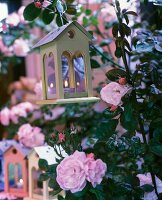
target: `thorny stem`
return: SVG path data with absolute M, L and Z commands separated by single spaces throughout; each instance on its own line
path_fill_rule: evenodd
M 126 53 L 124 46 L 124 44 L 121 45 L 122 53 L 122 58 L 124 63 L 128 78 L 131 81 L 129 82 L 133 85 L 131 86 L 135 85 L 130 82 L 132 82 L 131 80 L 130 71 L 127 60 Z M 139 114 L 139 118 L 138 119 L 140 130 L 141 131 L 144 143 L 147 145 L 147 141 L 144 129 L 144 126 L 142 120 L 140 116 L 140 112 Z M 159 196 L 159 194 L 158 194 L 156 182 L 155 175 L 152 170 L 152 167 L 148 165 L 149 170 L 151 174 L 152 180 L 152 182 L 154 186 L 155 192 L 157 196 L 158 198 Z M 116 11 L 119 24 L 119 28 L 122 22 L 121 14 L 120 5 L 118 0 L 116 0 L 115 3 L 117 10 L 118 11 Z M 137 91 L 134 91 L 133 96 L 136 103 L 137 103 L 136 92 Z

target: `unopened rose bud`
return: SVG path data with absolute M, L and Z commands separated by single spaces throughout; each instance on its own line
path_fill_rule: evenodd
M 38 1 L 34 3 L 35 7 L 40 8 L 42 7 L 42 3 Z
M 118 82 L 120 83 L 118 84 L 125 85 L 126 83 L 126 78 L 120 78 Z
M 118 106 L 112 105 L 110 109 L 111 112 L 117 111 L 115 110 L 119 107 Z

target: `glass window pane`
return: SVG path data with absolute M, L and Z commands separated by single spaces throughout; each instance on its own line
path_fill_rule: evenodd
M 15 165 L 12 163 L 10 163 L 8 167 L 9 177 L 9 187 L 12 188 L 16 188 L 15 174 Z
M 34 194 L 43 195 L 43 182 L 39 181 L 39 177 L 42 172 L 39 170 L 37 170 L 33 168 L 32 171 L 32 177 L 33 181 L 32 179 L 33 185 L 33 192 Z
M 80 55 L 75 57 L 74 57 L 73 61 L 75 73 L 75 80 L 76 88 L 76 92 L 85 92 L 85 67 L 84 60 L 82 55 Z
M 46 56 L 44 57 L 45 67 L 46 76 L 47 88 L 47 97 L 48 99 L 53 98 L 55 97 L 56 93 L 56 85 L 55 74 L 55 70 L 54 57 L 52 53 L 51 52 L 50 56 Z
M 63 83 L 64 93 L 74 93 L 75 91 L 74 76 L 74 72 L 73 68 L 72 70 L 73 66 L 70 66 L 70 60 L 71 58 L 69 53 L 67 52 L 63 54 L 61 60 L 62 58 L 62 73 Z

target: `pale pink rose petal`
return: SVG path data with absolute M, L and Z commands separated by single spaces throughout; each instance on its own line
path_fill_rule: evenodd
M 86 176 L 84 168 L 84 162 L 86 158 L 86 154 L 84 152 L 80 152 L 76 151 L 75 153 L 63 159 L 57 167 L 56 172 L 57 170 L 57 177 L 56 179 L 61 188 L 66 191 L 69 190 L 73 193 L 78 192 L 83 190 L 86 185 Z
M 58 118 L 65 112 L 65 108 L 63 107 L 55 107 L 52 111 L 51 109 L 52 115 L 48 114 L 44 114 L 44 119 L 47 121 L 54 120 Z
M 6 23 L 12 26 L 16 26 L 20 23 L 20 19 L 18 14 L 14 12 L 15 13 L 13 13 L 9 15 L 8 16 L 6 19 Z
M 19 129 L 17 135 L 18 133 L 18 138 L 20 143 L 29 148 L 33 148 L 38 146 L 42 146 L 44 144 L 45 138 L 44 134 L 42 133 L 40 128 L 38 127 L 33 127 L 29 124 L 26 124 L 22 125 Z
M 13 51 L 16 56 L 22 57 L 26 56 L 29 51 L 29 47 L 27 43 L 28 42 L 24 40 L 20 38 L 21 39 L 16 39 L 13 45 Z
M 101 99 L 107 103 L 112 105 L 117 106 L 121 103 L 121 98 L 126 94 L 127 94 L 128 91 L 130 91 L 130 87 L 128 87 L 124 85 L 119 85 L 121 84 L 114 82 L 112 82 L 108 84 L 103 88 L 102 88 L 100 93 L 101 95 Z
M 6 106 L 5 108 L 1 110 L 0 115 L 0 122 L 2 125 L 7 126 L 10 124 L 10 111 Z

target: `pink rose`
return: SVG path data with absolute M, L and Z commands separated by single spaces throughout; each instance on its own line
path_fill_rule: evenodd
M 83 189 L 86 185 L 86 176 L 84 168 L 84 163 L 86 159 L 86 155 L 84 152 L 80 152 L 76 151 L 71 155 L 63 159 L 56 169 L 57 173 L 57 177 L 56 179 L 61 188 L 66 191 L 69 190 L 73 193 L 75 193 L 83 190 Z
M 42 81 L 41 81 L 37 83 L 36 84 L 34 88 L 34 92 L 36 93 L 37 97 L 42 99 L 42 92 L 43 94 L 42 89 Z
M 23 14 L 25 7 L 26 6 L 21 6 L 18 11 L 19 18 L 21 23 L 26 23 L 25 19 L 24 18 Z
M 96 187 L 96 185 L 101 183 L 103 179 L 104 175 L 105 176 L 107 169 L 107 168 L 106 164 L 100 159 L 94 160 L 94 157 L 92 156 L 88 156 L 87 159 L 85 166 L 86 175 L 86 179 L 94 186 L 92 187 Z
M 5 108 L 1 110 L 0 115 L 0 121 L 2 125 L 7 126 L 9 125 L 10 121 L 10 111 L 6 106 Z
M 23 118 L 27 117 L 28 113 L 34 111 L 34 107 L 35 109 L 34 105 L 29 102 L 22 102 L 24 103 L 16 104 L 18 105 L 12 107 L 10 113 L 10 117 L 13 123 L 17 124 L 18 123 L 18 119 L 21 117 L 25 117 Z
M 29 148 L 32 148 L 43 145 L 44 143 L 45 137 L 43 133 L 41 133 L 41 129 L 38 127 L 33 127 L 29 124 L 26 124 L 22 125 L 19 129 L 17 135 L 18 133 L 18 138 L 20 143 Z
M 139 178 L 140 182 L 140 186 L 142 186 L 146 184 L 151 184 L 152 186 L 152 179 L 150 174 L 144 175 L 146 174 L 138 174 L 137 177 Z
M 8 16 L 6 19 L 6 23 L 12 26 L 16 26 L 20 23 L 20 19 L 18 14 L 14 12 L 15 13 L 13 13 L 9 15 Z
M 59 133 L 59 142 L 61 143 L 65 141 L 65 134 L 63 133 Z
M 152 180 L 151 174 L 149 173 L 145 174 L 147 175 L 143 174 L 138 174 L 137 177 L 139 178 L 140 182 L 140 186 L 142 186 L 146 184 L 153 185 Z M 152 192 L 145 192 L 144 195 L 144 200 L 151 200 L 149 199 L 153 200 L 157 200 L 158 199 L 156 194 L 154 189 Z M 155 178 L 157 189 L 158 194 L 161 193 L 162 193 L 162 182 L 156 175 Z
M 63 107 L 55 107 L 52 111 L 51 109 L 52 115 L 48 114 L 44 114 L 44 117 L 46 121 L 54 120 L 58 118 L 65 112 L 65 108 Z
M 102 100 L 109 104 L 116 106 L 117 106 L 121 103 L 121 99 L 129 90 L 130 92 L 130 88 L 124 85 L 119 85 L 121 84 L 114 82 L 112 82 L 108 84 L 103 88 L 102 88 L 101 92 L 100 92 Z
M 16 56 L 18 56 L 22 57 L 26 56 L 29 50 L 29 45 L 28 47 L 27 41 L 26 41 L 22 39 L 16 39 L 13 45 L 13 51 Z

